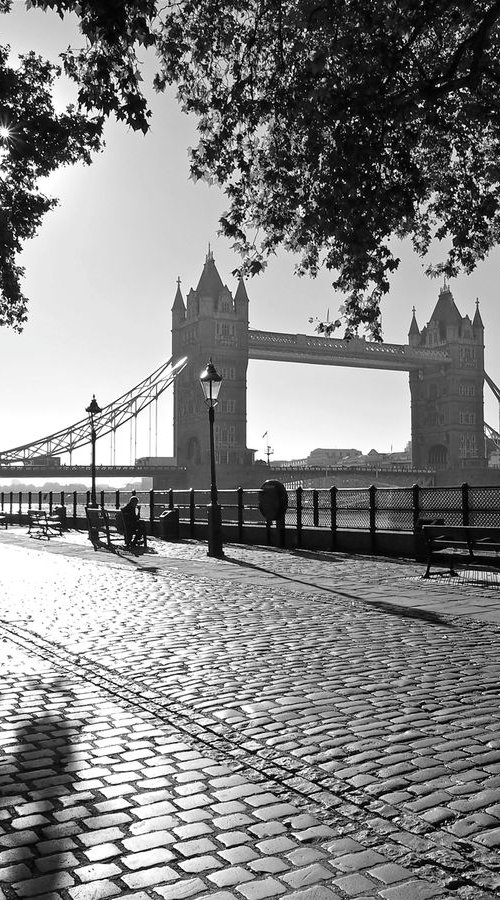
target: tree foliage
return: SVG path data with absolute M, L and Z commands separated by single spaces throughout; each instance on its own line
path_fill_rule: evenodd
M 220 228 L 242 254 L 245 273 L 261 271 L 269 255 L 284 247 L 299 255 L 298 272 L 315 275 L 323 265 L 332 271 L 334 288 L 344 294 L 343 320 L 350 335 L 362 324 L 378 338 L 380 302 L 398 265 L 390 239 L 408 237 L 423 258 L 436 239 L 447 247 L 431 274 L 470 272 L 498 241 L 500 225 L 500 0 L 278 0 L 61 0 L 31 0 L 31 5 L 60 13 L 76 12 L 86 45 L 64 53 L 64 68 L 78 84 L 80 108 L 88 114 L 115 115 L 133 127 L 148 130 L 149 110 L 142 90 L 140 56 L 144 48 L 154 47 L 158 58 L 156 88 L 175 85 L 182 108 L 198 117 L 199 143 L 191 152 L 192 175 L 221 185 L 229 201 Z
M 27 300 L 22 291 L 21 282 L 24 271 L 16 262 L 25 241 L 34 236 L 44 216 L 57 202 L 40 191 L 38 182 L 60 166 L 80 160 L 90 163 L 92 151 L 99 149 L 102 120 L 91 120 L 70 107 L 62 114 L 56 114 L 52 101 L 52 84 L 61 71 L 32 52 L 22 57 L 14 68 L 8 64 L 8 47 L 0 47 L 0 325 L 8 325 L 19 331 L 27 317 Z

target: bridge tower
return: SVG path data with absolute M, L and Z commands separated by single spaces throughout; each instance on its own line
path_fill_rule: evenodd
M 410 372 L 412 447 L 413 466 L 418 468 L 427 466 L 438 469 L 479 468 L 487 465 L 485 453 L 483 397 L 484 369 L 484 330 L 477 301 L 473 322 L 468 315 L 462 316 L 456 306 L 449 287 L 445 284 L 441 289 L 436 306 L 427 325 L 420 330 L 417 323 L 414 309 L 408 337 L 410 346 L 445 350 L 452 361 L 449 365 L 428 365 Z
M 184 303 L 179 280 L 172 310 L 172 353 L 175 359 L 187 355 L 189 363 L 174 383 L 174 451 L 178 466 L 209 465 L 209 440 L 208 417 L 199 379 L 210 357 L 224 381 L 216 413 L 214 430 L 216 461 L 219 466 L 252 464 L 254 454 L 246 448 L 246 397 L 248 354 L 248 298 L 244 282 L 240 280 L 234 296 L 220 278 L 210 247 L 196 290 L 190 290 Z

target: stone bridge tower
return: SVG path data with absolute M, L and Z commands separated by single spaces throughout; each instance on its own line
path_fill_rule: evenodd
M 420 332 L 414 312 L 408 336 L 410 346 L 445 350 L 452 362 L 445 365 L 431 365 L 410 372 L 412 443 L 412 459 L 414 468 L 429 467 L 440 469 L 476 468 L 487 465 L 485 453 L 483 396 L 484 372 L 484 330 L 477 302 L 473 322 L 467 315 L 462 317 L 446 284 L 441 290 L 435 308 L 427 325 Z
M 216 267 L 210 247 L 196 290 L 190 289 L 184 304 L 179 281 L 172 310 L 172 353 L 174 360 L 187 355 L 189 364 L 174 382 L 174 451 L 178 466 L 203 466 L 209 464 L 209 440 L 208 417 L 199 381 L 199 377 L 211 356 L 216 368 L 223 378 L 220 400 L 216 410 L 214 434 L 216 461 L 219 466 L 226 466 L 251 464 L 253 455 L 246 447 L 246 397 L 248 354 L 248 297 L 243 281 L 239 282 L 234 297 L 222 281 Z

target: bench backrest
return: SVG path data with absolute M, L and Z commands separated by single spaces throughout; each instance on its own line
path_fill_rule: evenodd
M 422 530 L 427 542 L 430 546 L 438 544 L 452 544 L 466 546 L 488 545 L 495 546 L 500 545 L 500 527 L 472 526 L 457 526 L 423 525 Z

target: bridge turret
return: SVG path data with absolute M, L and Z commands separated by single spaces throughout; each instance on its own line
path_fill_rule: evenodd
M 206 465 L 209 460 L 209 436 L 206 412 L 199 383 L 199 376 L 210 356 L 225 381 L 215 420 L 215 448 L 218 465 L 249 464 L 253 456 L 246 446 L 246 379 L 248 360 L 248 298 L 243 284 L 239 284 L 234 298 L 229 288 L 223 284 L 216 266 L 213 253 L 209 247 L 200 279 L 196 288 L 187 294 L 187 313 L 185 321 L 173 320 L 173 346 L 179 355 L 189 356 L 189 363 L 175 387 L 174 438 L 175 453 L 178 465 Z
M 444 283 L 430 319 L 418 336 L 415 331 L 410 337 L 410 345 L 444 350 L 451 361 L 445 366 L 429 365 L 409 374 L 412 409 L 412 450 L 413 464 L 417 467 L 429 466 L 444 469 L 479 467 L 486 465 L 484 446 L 483 384 L 484 374 L 483 330 L 478 311 L 472 323 L 469 316 L 460 314 L 448 285 Z

